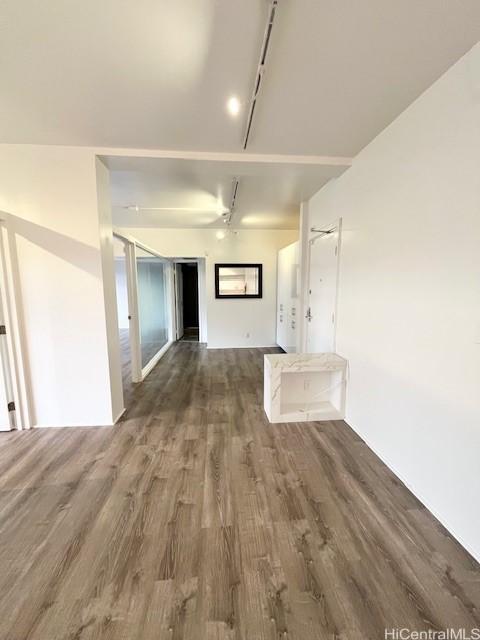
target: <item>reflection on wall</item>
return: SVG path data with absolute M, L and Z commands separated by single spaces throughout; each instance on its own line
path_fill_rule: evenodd
M 129 322 L 128 317 L 129 313 L 128 306 L 128 292 L 127 287 L 126 264 L 125 258 L 115 257 L 115 270 L 116 290 L 117 306 L 118 324 L 119 328 L 125 329 L 129 329 Z
M 139 315 L 141 352 L 142 368 L 146 366 L 156 354 L 168 341 L 166 281 L 165 261 L 137 248 L 137 268 Z
M 219 291 L 220 295 L 258 295 L 259 291 L 259 276 L 257 267 L 219 267 Z

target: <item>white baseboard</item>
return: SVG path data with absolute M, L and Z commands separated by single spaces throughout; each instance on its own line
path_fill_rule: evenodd
M 252 349 L 271 348 L 275 348 L 279 346 L 275 344 L 263 345 L 239 345 L 217 346 L 212 346 L 207 343 L 207 349 L 217 350 L 234 349 Z
M 440 515 L 418 491 L 414 489 L 411 485 L 388 459 L 375 448 L 361 432 L 345 420 L 349 427 L 359 435 L 365 443 L 408 489 L 443 526 L 452 536 L 476 561 L 480 563 L 480 550 L 475 550 L 458 535 L 453 528 L 444 517 Z
M 162 357 L 168 350 L 175 341 L 171 340 L 160 349 L 157 353 L 150 361 L 142 370 L 142 382 L 146 378 Z
M 33 428 L 89 428 L 98 428 L 111 427 L 115 426 L 120 419 L 124 414 L 126 412 L 126 408 L 123 408 L 115 419 L 113 423 L 95 424 L 76 423 L 64 424 L 34 424 Z
M 75 423 L 71 424 L 36 424 L 32 427 L 35 429 L 40 428 L 40 429 L 49 428 L 98 428 L 113 427 L 115 423 L 100 424 L 96 424 Z
M 123 408 L 115 419 L 113 423 L 113 425 L 117 424 L 117 423 L 125 413 L 126 412 L 126 408 Z

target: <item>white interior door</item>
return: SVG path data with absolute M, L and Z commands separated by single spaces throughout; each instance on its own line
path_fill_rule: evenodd
M 310 240 L 309 249 L 309 280 L 307 320 L 306 324 L 307 340 L 307 351 L 312 353 L 329 352 L 335 351 L 335 339 L 336 307 L 338 271 L 339 237 L 339 227 L 330 227 L 331 233 L 315 236 Z
M 3 296 L 0 295 L 0 431 L 8 431 L 12 429 L 14 425 L 14 415 L 9 408 L 9 404 L 12 403 L 13 411 L 15 406 L 13 402 L 14 398 L 13 396 L 12 373 L 10 367 L 10 363 L 9 350 L 7 340 L 7 330 L 5 317 L 3 311 Z
M 12 428 L 10 420 L 10 414 L 8 409 L 8 405 L 9 401 L 7 395 L 7 388 L 3 363 L 4 354 L 1 352 L 2 362 L 2 366 L 0 366 L 0 431 L 8 431 Z M 0 336 L 0 338 L 4 338 L 4 336 Z

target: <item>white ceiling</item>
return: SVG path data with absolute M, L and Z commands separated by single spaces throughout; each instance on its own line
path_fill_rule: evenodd
M 310 197 L 330 179 L 344 171 L 346 167 L 311 164 L 254 162 L 228 162 L 175 159 L 108 157 L 103 159 L 110 169 L 111 191 L 114 225 L 120 227 L 204 227 L 221 228 L 225 226 L 220 211 L 230 206 L 234 177 L 239 179 L 235 210 L 231 223 L 234 228 L 293 229 L 298 227 L 299 204 Z M 142 207 L 161 207 L 167 209 L 160 211 L 144 211 Z M 177 211 L 170 209 L 175 207 L 194 209 L 194 211 Z M 124 208 L 132 205 L 140 207 L 139 212 Z
M 2 0 L 0 7 L 0 142 L 14 142 L 143 148 L 240 151 L 246 106 L 251 93 L 266 15 L 267 0 L 78 0 Z M 280 0 L 264 84 L 251 137 L 250 152 L 353 156 L 480 38 L 480 0 Z M 244 110 L 235 121 L 225 111 L 225 100 L 234 93 L 244 102 Z
M 268 0 L 45 0 L 0 0 L 0 142 L 78 145 L 116 148 L 231 152 L 239 162 L 109 157 L 115 223 L 120 226 L 215 227 L 223 225 L 218 213 L 198 210 L 229 204 L 233 176 L 241 179 L 233 225 L 242 228 L 296 228 L 300 203 L 348 166 L 348 158 L 353 156 L 480 39 L 480 0 L 280 0 L 248 150 L 249 154 L 285 154 L 281 162 L 250 162 L 242 151 L 243 132 L 267 16 Z M 127 204 L 148 207 L 194 207 L 197 211 L 126 211 Z M 235 94 L 243 104 L 238 118 L 232 118 L 225 109 L 227 99 Z M 330 165 L 317 158 L 312 165 L 293 159 L 291 155 L 336 156 Z

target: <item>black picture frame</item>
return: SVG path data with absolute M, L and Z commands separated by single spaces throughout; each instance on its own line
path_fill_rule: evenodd
M 263 297 L 263 264 L 259 263 L 215 263 L 215 297 L 218 299 L 258 299 Z M 246 268 L 256 268 L 258 271 L 258 294 L 230 294 L 226 295 L 220 293 L 219 281 L 220 271 L 221 268 L 239 268 L 237 267 Z

